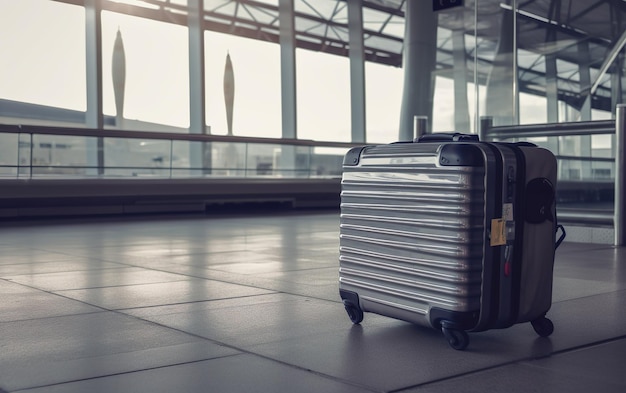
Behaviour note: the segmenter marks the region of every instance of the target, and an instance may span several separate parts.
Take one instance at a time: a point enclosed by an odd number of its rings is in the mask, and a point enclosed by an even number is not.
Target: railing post
[[[623,191],[626,184],[626,171],[624,166],[626,162],[626,150],[625,146],[626,142],[626,104],[618,104],[616,108],[615,135],[615,141],[616,145],[615,154],[615,168],[614,213],[614,246],[621,246],[626,245],[626,234],[624,230],[624,225],[626,220]]]
[[[487,137],[489,129],[493,126],[493,117],[489,116],[483,116],[480,118],[479,131],[478,129],[479,140],[483,141],[487,141]]]
[[[170,141],[170,149],[169,156],[170,156],[169,163],[169,178],[171,179],[173,176],[173,146],[174,142],[171,138]]]
[[[30,141],[29,156],[29,179],[32,179],[33,175],[33,161],[34,141],[34,134],[30,132],[29,137]]]
[[[244,177],[248,178],[248,151],[249,143],[245,143],[244,164]]]
[[[428,117],[426,116],[420,116],[416,115],[415,117],[414,115],[413,130],[414,139],[416,142],[419,138],[421,136],[428,133]]]

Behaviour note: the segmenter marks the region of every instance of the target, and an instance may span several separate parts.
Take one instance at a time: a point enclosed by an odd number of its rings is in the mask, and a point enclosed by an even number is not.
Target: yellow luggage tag
[[[492,219],[491,224],[491,235],[490,244],[492,247],[495,246],[505,245],[507,243],[506,228],[506,220],[502,218]]]

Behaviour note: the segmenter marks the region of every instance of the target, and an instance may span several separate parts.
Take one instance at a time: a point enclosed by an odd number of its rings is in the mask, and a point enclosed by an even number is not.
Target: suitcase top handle
[[[425,134],[420,136],[415,142],[421,143],[432,142],[478,142],[480,137],[476,134],[467,134],[456,132],[451,132],[449,133],[441,133]]]

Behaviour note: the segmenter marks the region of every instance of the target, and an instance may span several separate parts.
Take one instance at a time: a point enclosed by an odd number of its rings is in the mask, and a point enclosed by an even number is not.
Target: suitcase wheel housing
[[[348,315],[350,319],[354,324],[358,324],[362,321],[364,317],[364,313],[360,306],[359,298],[357,293],[348,290],[340,289],[340,295],[342,299],[342,302]]]
[[[469,337],[468,333],[462,330],[451,328],[444,326],[442,326],[441,330],[448,341],[449,345],[453,348],[457,350],[462,350],[466,349],[469,343]]]
[[[362,321],[364,317],[364,313],[363,312],[359,307],[349,304],[344,304],[346,311],[347,312],[350,319],[354,324],[358,324]]]

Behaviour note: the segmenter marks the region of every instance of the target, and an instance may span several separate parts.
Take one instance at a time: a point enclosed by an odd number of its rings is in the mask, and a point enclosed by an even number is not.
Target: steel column
[[[587,96],[590,97],[592,88],[591,75],[591,66],[590,68],[591,58],[589,44],[587,41],[582,41],[578,43],[579,60],[580,90],[583,97],[587,91],[588,92]],[[591,157],[592,153],[592,136],[581,136],[579,139],[580,156],[585,157]],[[580,109],[580,121],[591,121],[591,99],[586,99]],[[587,162],[582,162],[580,167],[581,175],[581,180],[587,180],[592,178],[592,172],[591,163]]]
[[[202,134],[206,133],[206,122],[205,105],[206,101],[205,88],[205,57],[203,20],[204,6],[204,0],[188,0],[188,17],[187,22],[188,28],[189,76],[189,108],[190,118],[189,133],[194,134]],[[200,143],[190,143],[190,155],[189,159],[191,168],[203,168],[201,173],[206,174],[211,173],[212,160],[211,148],[210,144]]]
[[[515,21],[516,17],[515,8],[513,4],[513,10],[502,9],[502,15],[500,25],[500,35],[498,40],[498,44],[487,82],[486,97],[486,115],[493,117],[494,126],[517,124],[516,119],[517,93],[516,88],[518,79],[516,64]]]
[[[281,61],[281,93],[282,101],[281,106],[282,110],[282,138],[297,139],[297,121],[296,66],[296,56],[295,52],[296,46],[295,31],[294,0],[279,0],[280,47]]]
[[[437,33],[438,19],[432,8],[432,3],[427,1],[406,1],[403,59],[403,68],[404,76],[399,133],[399,141],[413,141],[413,126],[414,116],[425,116],[432,121],[434,86],[434,73],[436,64],[437,46]]]
[[[351,94],[351,141],[355,143],[364,143],[366,140],[366,117],[365,112],[366,108],[365,93],[365,60],[364,49],[362,0],[347,1],[348,7],[349,52],[350,66]]]
[[[454,102],[455,124],[455,131],[469,133],[471,129],[469,109],[469,105],[467,95],[467,71],[465,45],[465,34],[464,29],[457,29],[452,31],[453,53],[453,59],[454,65],[453,69],[454,81]],[[461,12],[459,17],[464,18]]]
[[[104,127],[102,88],[102,67],[101,0],[85,0],[86,42],[86,73],[87,105],[85,123],[88,128],[101,129]],[[104,146],[102,137],[99,137],[94,140],[88,138],[86,149],[87,175],[100,175],[104,174]]]

